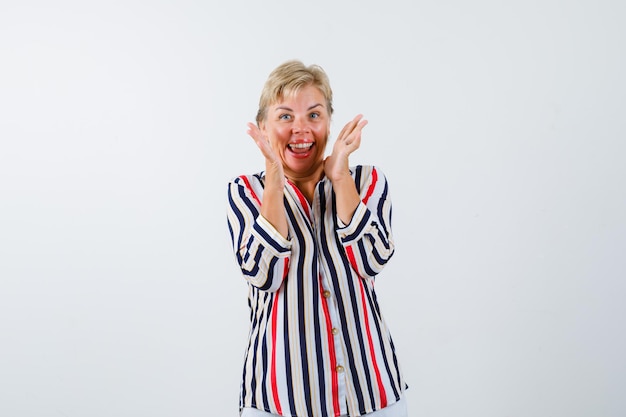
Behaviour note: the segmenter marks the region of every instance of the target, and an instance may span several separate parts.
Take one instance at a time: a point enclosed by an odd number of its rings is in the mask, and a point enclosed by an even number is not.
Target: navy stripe
[[[330,416],[335,411],[331,404],[338,400],[343,410],[349,403],[349,413],[375,412],[380,400],[374,393],[378,391],[375,363],[383,376],[382,383],[390,402],[399,398],[406,385],[400,371],[393,342],[381,315],[373,287],[362,281],[348,258],[345,244],[350,243],[360,274],[367,280],[374,279],[395,251],[391,231],[391,203],[388,199],[388,186],[383,173],[379,170],[379,180],[372,183],[372,168],[358,166],[350,169],[358,193],[373,191],[366,203],[366,210],[360,210],[351,223],[350,235],[346,236],[346,228],[337,225],[336,198],[330,179],[324,178],[317,184],[311,205],[300,200],[291,184],[284,190],[284,204],[289,230],[288,245],[284,245],[274,238],[276,229],[258,221],[259,203],[251,196],[263,197],[264,177],[262,173],[247,177],[248,186],[242,186],[243,179],[235,179],[229,186],[228,231],[236,257],[250,286],[248,300],[251,324],[240,395],[241,407],[254,407],[279,415],[275,394],[285,416]],[[345,373],[338,375],[341,392],[346,394],[337,399],[329,383],[336,375],[327,342],[335,344],[344,359],[336,364],[344,366]],[[332,294],[328,301],[332,324],[328,324],[320,290],[321,278]],[[281,333],[275,341],[270,332],[271,313],[274,308],[278,310]],[[272,382],[272,352],[276,355],[277,386]],[[368,334],[381,349],[370,350]],[[340,328],[341,334],[330,337],[332,327]],[[282,268],[286,256],[289,267],[286,277]],[[279,284],[280,297],[277,304],[274,291]],[[365,314],[371,316],[366,327]],[[366,294],[363,306],[361,290]]]
[[[291,366],[291,358],[289,346],[289,314],[284,314],[283,324],[284,332],[284,346],[285,358],[284,362],[285,366],[285,378],[288,392],[292,394],[294,390],[292,382],[293,380],[293,376]],[[283,309],[284,313],[289,310],[287,292],[290,285],[290,281],[286,280],[283,289],[285,296],[282,297]],[[295,410],[295,399],[293,394],[288,395],[290,410]]]
[[[250,385],[250,389],[253,394],[252,397],[252,404],[256,407],[256,397],[255,393],[257,384],[256,375],[253,371]],[[260,333],[257,333],[254,339],[254,342],[252,348],[252,352],[257,352],[259,340]],[[253,329],[256,327],[255,324],[261,322],[263,313],[261,309],[261,315],[253,320]],[[258,358],[256,354],[252,358],[252,370],[256,369],[256,364]],[[257,301],[258,304],[258,298]]]
[[[322,339],[327,334],[322,334],[321,323],[322,317],[318,314],[314,314],[313,320],[314,330],[314,338],[317,361],[318,387],[317,388],[319,392],[321,411],[322,416],[330,415],[326,406],[326,384],[325,380],[326,376],[325,362],[323,354],[322,343]],[[320,271],[316,271],[311,277],[311,285],[313,297],[312,302],[313,311],[323,311],[320,298],[320,291],[316,289],[320,287]],[[320,183],[318,188],[321,208],[325,207],[324,183]],[[324,236],[325,230],[322,224],[320,231],[322,237],[322,241],[325,241]],[[330,395],[333,394],[331,388]],[[319,216],[323,219],[325,216]]]
[[[231,188],[229,188],[229,194],[228,194],[230,206],[230,211],[234,214],[237,219],[239,223],[239,233],[237,237],[236,244],[237,242],[236,248],[239,248],[243,239],[244,227],[243,228],[244,222],[244,218],[242,212],[238,208],[233,199],[231,193]],[[238,250],[235,253],[238,263],[241,263],[241,257]],[[233,226],[229,219],[228,224],[231,231]],[[234,238],[234,234],[235,233],[231,232],[231,239]]]
[[[253,276],[258,274],[259,268],[259,262],[263,254],[264,247],[259,247],[257,253],[256,251],[254,259],[255,261],[252,269],[248,270],[244,269],[243,267],[241,268],[244,275]],[[245,258],[246,263],[249,256],[250,252],[248,252]]]
[[[331,280],[339,311],[346,311],[346,306],[343,299],[340,288],[338,272],[331,260],[330,248],[323,247],[321,248],[325,253],[329,262],[326,264],[330,271],[331,275]],[[357,369],[354,356],[354,352],[352,348],[353,342],[350,338],[349,329],[352,327],[348,324],[346,315],[341,313],[340,318],[342,331],[342,335],[345,341],[346,355],[348,363],[348,369],[352,370]],[[342,268],[343,271],[348,271],[351,279],[346,280],[350,286],[355,278],[344,248],[338,238],[335,242],[337,252],[341,254]],[[365,402],[360,382],[355,373],[352,383],[355,387],[358,407],[362,414],[365,407]],[[336,213],[336,201],[334,191],[332,197],[332,213]],[[336,216],[332,216],[334,228],[336,231],[338,227]],[[354,295],[350,299],[354,302]],[[325,216],[321,216],[323,219],[328,218]],[[353,311],[359,311],[354,309],[353,303]],[[353,295],[353,289],[350,294]]]
[[[291,354],[289,342],[289,329],[287,317],[287,314],[285,314],[284,328],[285,338],[284,344],[285,348],[285,359],[286,365],[288,390],[293,393],[293,386],[292,382],[294,377],[291,368]],[[303,259],[299,258],[296,267],[297,272],[295,276],[298,277],[298,279],[293,280],[293,282],[289,281],[285,283],[284,291],[285,295],[283,298],[284,310],[282,311],[288,311],[288,299],[287,301],[288,286],[294,285],[298,285],[298,282],[303,273],[304,263]],[[295,215],[289,204],[285,206],[287,216],[293,223],[295,220]],[[296,227],[294,231],[297,241],[303,242],[304,238],[302,232]],[[289,395],[289,402],[291,410],[296,410],[294,395]],[[300,352],[297,352],[296,355],[302,356]]]
[[[389,235],[389,226],[386,222],[384,213],[384,209],[387,202],[388,192],[388,185],[386,181],[384,183],[383,191],[377,205],[377,211],[378,222],[380,223],[381,227],[385,234],[385,235]]]
[[[380,310],[377,302],[374,298],[375,296],[370,295],[369,291],[366,291],[367,300],[370,307],[370,310],[376,314],[378,319],[377,320],[373,320],[375,324],[377,338],[380,346],[384,346],[384,342],[381,329],[380,323],[382,319],[380,315]],[[383,359],[383,363],[389,380],[393,382],[394,381],[394,376],[391,371],[389,362],[384,348],[381,348]],[[392,387],[395,399],[399,399],[399,393],[395,383],[391,385]]]
[[[278,262],[278,258],[273,258],[270,262],[268,270],[267,279],[264,285],[259,286],[259,289],[262,290],[266,291],[270,289],[272,285],[274,280],[275,270],[276,263]]]
[[[321,415],[325,416],[329,414],[327,410],[325,398],[326,398],[326,385],[325,381],[326,371],[324,367],[325,362],[324,360],[322,346],[322,332],[320,322],[320,315],[315,313],[313,320],[315,336],[314,337],[317,361],[318,386],[317,388],[320,394]],[[320,305],[320,295],[319,291],[314,291],[312,303],[313,311],[318,311],[322,309]],[[312,288],[315,288],[315,285],[319,286],[319,278],[313,278],[316,282],[312,283]],[[330,394],[332,395],[332,389]]]
[[[264,331],[262,343],[261,353],[262,365],[262,369],[267,370],[271,369],[269,368],[268,354],[267,331]],[[261,391],[263,402],[263,410],[269,410],[270,408],[267,389],[267,380],[268,372],[264,372],[262,376]],[[272,310],[272,306],[274,298],[274,294],[270,294],[264,291],[264,299],[263,304],[268,303],[268,305],[266,309],[267,315],[265,319],[265,323],[264,328],[267,329],[267,322],[270,317],[270,313]]]
[[[355,179],[355,183],[358,195],[359,194],[360,195],[361,194],[362,178],[361,180],[362,172],[362,166],[357,166],[354,175]]]
[[[258,222],[255,222],[253,229],[262,237],[264,241],[270,244],[272,248],[274,248],[277,252],[284,253],[288,252],[288,249],[283,248],[280,244],[275,241],[273,237],[262,228]]]
[[[376,275],[376,273],[372,268],[367,260],[367,252],[363,241],[359,241],[357,245],[358,250],[360,254],[360,257],[363,261],[363,265],[364,271],[367,276],[372,276]],[[368,236],[364,237],[368,239]]]
[[[306,394],[304,396],[308,415],[313,415],[311,400],[311,386],[309,378],[309,369],[306,349],[307,345],[305,318],[304,315],[299,315],[298,318],[300,331],[299,335],[301,350],[298,354],[301,363],[302,377],[302,382]],[[303,279],[308,276],[312,272],[307,270],[303,257],[298,258],[296,277],[299,277],[291,283],[297,287],[297,299],[298,311],[305,311],[305,304],[303,286]],[[295,236],[301,247],[306,247],[306,242],[304,234],[297,228],[294,230]],[[286,210],[287,216],[292,222],[296,222],[295,214],[290,205],[286,205]]]
[[[348,235],[342,239],[343,242],[347,242],[356,239],[357,236],[362,233],[363,229],[368,225],[371,214],[369,210],[366,210],[366,211],[362,220],[358,223],[356,228],[354,232],[352,234]]]
[[[405,382],[403,387],[403,381],[402,376],[399,371],[399,363],[397,358],[395,346],[392,339],[390,338],[389,337],[389,341],[393,354],[393,360],[394,368],[396,369],[397,381],[397,386],[402,389],[407,389],[408,386]]]
[[[375,400],[371,394],[373,393],[372,382],[372,376],[370,373],[370,368],[368,364],[368,355],[366,347],[367,338],[364,334],[360,321],[356,321],[353,325],[357,333],[357,340],[359,349],[361,356],[361,364],[366,377],[366,382],[368,390],[370,394],[370,405],[373,409],[375,406]],[[361,298],[360,293],[355,287],[354,282],[360,278],[356,277],[352,280],[348,280],[347,284],[350,292],[350,299],[352,306],[352,310],[355,312],[359,311],[359,306]],[[363,408],[360,408],[361,413],[367,411]],[[363,314],[367,314],[365,311]]]
[[[244,183],[243,185],[240,178],[235,181],[238,186],[238,192],[241,198],[241,201],[243,201],[254,218],[258,217],[259,212],[252,198],[249,198],[247,188]]]

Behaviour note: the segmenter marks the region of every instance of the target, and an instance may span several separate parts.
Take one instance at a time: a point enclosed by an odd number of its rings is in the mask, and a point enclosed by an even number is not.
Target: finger
[[[368,120],[360,120],[350,133],[345,139],[345,144],[349,145],[356,141],[360,142],[362,133],[362,129],[368,124]],[[358,143],[356,146],[359,147]]]
[[[257,146],[261,151],[265,158],[271,158],[272,156],[271,154],[272,152],[268,142],[265,138],[260,130],[256,125],[252,123],[247,123],[248,128],[247,133],[254,141]]]
[[[248,127],[247,134],[256,140],[261,137],[261,133],[258,127],[252,123],[248,123],[247,125]]]
[[[254,140],[258,147],[262,149],[263,150],[268,147],[269,143],[267,139],[259,129],[255,125],[249,124],[249,128],[247,132],[250,137]]]
[[[359,118],[363,116],[357,115],[356,117],[351,120],[347,123],[346,124],[341,131],[338,137],[338,139],[344,139],[354,128],[354,127],[358,121]]]
[[[359,121],[361,120],[363,116],[360,114],[356,116],[345,126],[348,128],[346,134],[349,135],[351,134],[358,125]]]
[[[361,125],[363,116],[362,114],[358,114],[358,115],[354,117],[351,121],[346,124],[338,137],[338,140],[344,140],[348,138],[356,129],[360,130],[365,124]],[[365,123],[366,125],[366,120]]]
[[[347,134],[346,131],[348,130],[350,123],[349,121],[342,129],[337,137],[337,139],[338,141],[343,140],[344,137],[348,135]]]
[[[360,133],[364,127],[368,124],[368,121],[365,119],[360,119],[355,127],[354,127],[352,132],[356,132]]]

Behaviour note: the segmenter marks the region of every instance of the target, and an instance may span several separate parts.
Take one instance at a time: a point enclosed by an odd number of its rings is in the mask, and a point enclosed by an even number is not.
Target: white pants
[[[363,415],[363,417],[408,417],[407,406],[405,398],[403,396],[399,401],[383,409]],[[280,417],[280,416],[263,411],[251,408],[244,408],[241,413],[241,417]],[[343,415],[340,417],[350,417],[347,415]]]

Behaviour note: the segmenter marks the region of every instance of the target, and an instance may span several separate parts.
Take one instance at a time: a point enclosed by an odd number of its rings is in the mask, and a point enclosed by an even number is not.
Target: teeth
[[[312,145],[312,143],[299,143],[295,144],[289,144],[289,147],[292,148],[301,149],[310,148]]]

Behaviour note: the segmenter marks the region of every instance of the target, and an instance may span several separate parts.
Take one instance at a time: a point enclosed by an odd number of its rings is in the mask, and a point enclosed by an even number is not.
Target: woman
[[[270,75],[263,89],[255,124],[248,123],[249,132],[265,158],[265,172],[237,177],[229,185],[228,222],[235,256],[248,283],[251,327],[246,352],[240,396],[241,416],[287,416],[310,417],[347,416],[407,416],[403,392],[406,387],[388,329],[381,315],[374,290],[374,279],[394,253],[390,222],[391,206],[386,179],[376,166],[349,166],[349,155],[360,147],[361,131],[368,122],[358,115],[344,127],[337,138],[330,156],[324,158],[332,114],[332,93],[326,73],[318,65],[306,66],[298,61],[288,61],[276,68]]]

